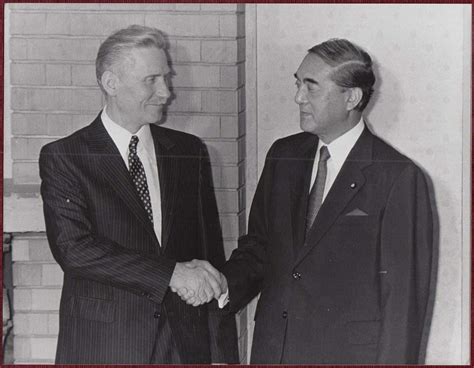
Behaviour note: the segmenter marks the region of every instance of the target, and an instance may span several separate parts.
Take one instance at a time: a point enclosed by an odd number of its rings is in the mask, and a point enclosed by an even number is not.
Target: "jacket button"
[[[285,310],[282,314],[282,318],[285,319],[288,317],[288,312],[286,311]]]
[[[154,318],[160,318],[161,314],[158,312],[154,312]]]
[[[292,277],[296,280],[302,279],[301,278],[301,274],[299,272],[295,271],[294,273],[293,271]]]

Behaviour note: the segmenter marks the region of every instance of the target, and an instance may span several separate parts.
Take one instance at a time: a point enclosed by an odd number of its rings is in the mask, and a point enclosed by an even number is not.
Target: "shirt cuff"
[[[225,306],[229,301],[229,289],[227,289],[227,291],[218,298],[218,305],[220,309],[223,309]]]

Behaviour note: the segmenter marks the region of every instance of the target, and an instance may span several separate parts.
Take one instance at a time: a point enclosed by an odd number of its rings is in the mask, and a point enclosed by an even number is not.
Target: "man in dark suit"
[[[297,90],[295,100],[300,109],[300,124],[303,132],[276,141],[269,150],[250,213],[248,234],[241,241],[222,271],[227,278],[230,300],[227,308],[237,312],[261,291],[256,311],[251,363],[316,364],[416,364],[419,357],[429,291],[432,247],[432,217],[427,186],[423,173],[413,162],[371,133],[363,121],[362,113],[371,96],[375,80],[370,55],[347,40],[333,39],[311,48],[295,74]]]
[[[44,146],[40,155],[41,194],[43,198],[47,235],[53,255],[64,271],[64,282],[60,307],[60,324],[56,362],[62,364],[121,364],[238,362],[235,318],[221,314],[215,303],[207,303],[220,294],[220,275],[214,268],[222,265],[225,260],[208,156],[205,145],[195,136],[153,125],[161,120],[163,109],[170,96],[167,79],[170,71],[165,52],[165,39],[157,29],[139,26],[131,26],[108,37],[100,47],[96,62],[97,80],[105,96],[106,106],[90,125],[65,138]],[[193,306],[185,303],[172,291],[183,290],[194,297]]]

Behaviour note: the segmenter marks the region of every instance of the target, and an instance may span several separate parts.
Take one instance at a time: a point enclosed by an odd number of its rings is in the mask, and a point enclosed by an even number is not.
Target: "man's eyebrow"
[[[309,82],[309,83],[318,85],[319,83],[315,80],[311,78],[304,78],[303,81],[305,83]]]
[[[317,81],[311,78],[304,78],[303,81],[304,83],[308,82],[314,84],[320,84]],[[296,73],[294,73],[294,77],[298,80],[300,80]]]
[[[159,73],[146,75],[145,78],[150,78],[154,77],[167,76],[172,75],[172,73],[173,72],[169,71],[165,73]]]

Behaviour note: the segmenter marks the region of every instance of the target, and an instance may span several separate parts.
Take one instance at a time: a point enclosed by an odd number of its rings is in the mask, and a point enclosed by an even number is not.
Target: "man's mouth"
[[[148,103],[147,106],[151,106],[159,108],[163,108],[164,104],[158,103]]]

